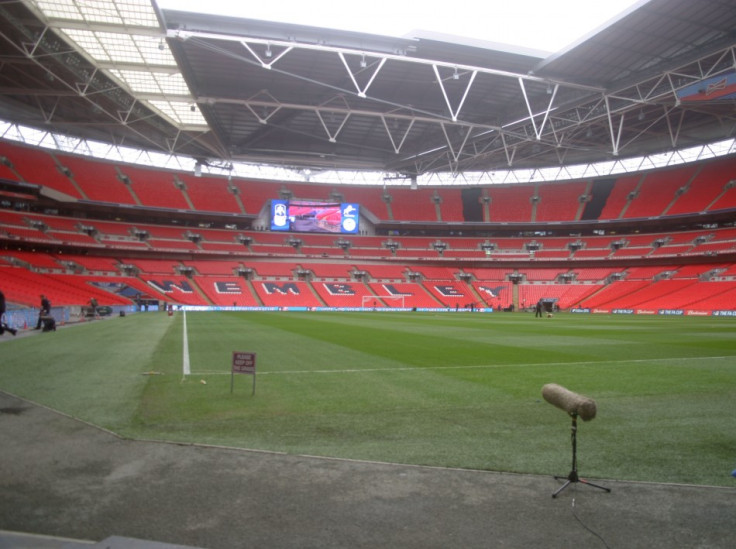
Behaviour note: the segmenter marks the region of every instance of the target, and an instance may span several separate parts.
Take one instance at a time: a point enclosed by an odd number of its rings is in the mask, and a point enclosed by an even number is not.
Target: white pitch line
[[[183,377],[191,375],[190,362],[189,352],[188,345],[187,326],[186,317],[186,311],[183,311],[183,350],[182,361]]]
[[[594,366],[652,362],[665,362],[730,359],[734,356],[713,356],[711,357],[684,357],[653,359],[642,359],[607,361],[562,362],[552,363],[503,364],[483,365],[465,365],[443,366],[417,367],[379,368],[353,369],[325,370],[297,370],[275,371],[259,371],[258,375],[321,374],[341,374],[387,372],[440,370],[471,369],[487,369],[509,367],[567,366],[573,365],[577,366],[590,365]],[[214,371],[208,372],[203,371],[194,375],[231,375],[231,372]]]

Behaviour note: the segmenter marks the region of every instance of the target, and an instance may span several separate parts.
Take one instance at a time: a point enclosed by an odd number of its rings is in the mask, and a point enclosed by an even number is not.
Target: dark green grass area
[[[736,466],[736,320],[725,318],[561,315],[537,320],[530,314],[273,312],[189,312],[186,319],[191,375],[182,376],[184,314],[149,313],[91,324],[1,343],[0,388],[132,437],[204,443],[314,455],[429,465],[557,475],[567,475],[571,467],[570,417],[541,398],[541,387],[554,382],[597,400],[597,419],[578,424],[578,463],[581,476],[618,479],[734,486],[730,473]],[[252,395],[252,376],[236,375],[232,394],[230,367],[233,350],[257,352],[256,395]]]

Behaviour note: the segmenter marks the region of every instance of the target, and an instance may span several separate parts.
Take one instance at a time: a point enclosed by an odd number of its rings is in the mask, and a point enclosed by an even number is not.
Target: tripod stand
[[[566,482],[552,494],[552,498],[554,498],[572,483],[577,483],[579,482],[605,491],[610,493],[610,489],[590,482],[579,477],[577,470],[577,446],[576,439],[578,413],[571,413],[572,421],[571,433],[572,451],[572,470],[566,477],[558,476],[553,477],[556,479],[566,479]]]

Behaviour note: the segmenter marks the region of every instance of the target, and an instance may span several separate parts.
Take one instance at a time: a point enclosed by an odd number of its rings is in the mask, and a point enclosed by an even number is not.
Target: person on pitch
[[[98,309],[98,303],[95,297],[91,297],[89,301],[89,311],[90,315],[94,318],[99,318]]]
[[[40,296],[41,300],[41,305],[38,318],[37,324],[35,328],[37,330],[41,329],[43,323],[43,319],[50,316],[51,310],[51,305],[48,299],[45,295],[41,294]]]

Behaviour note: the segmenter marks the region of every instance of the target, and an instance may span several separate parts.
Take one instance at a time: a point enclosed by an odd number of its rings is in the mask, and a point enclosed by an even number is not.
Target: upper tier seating
[[[655,217],[663,215],[677,197],[678,189],[685,186],[693,175],[697,168],[689,165],[673,169],[651,172],[643,176],[643,180],[638,187],[636,197],[631,200],[624,214],[624,218],[634,218]]]
[[[579,200],[585,193],[589,182],[573,182],[571,183],[562,183],[542,184],[538,186],[537,195],[540,199],[536,206],[535,222],[552,221],[564,221],[577,220],[581,205]]]
[[[187,210],[191,209],[182,191],[176,185],[177,181],[175,173],[129,165],[119,167],[121,174],[127,176],[130,182],[129,189],[134,193],[141,205],[149,207]]]
[[[274,183],[270,183],[233,179],[232,184],[238,191],[238,195],[242,203],[247,214],[257,214],[273,199],[279,199],[279,190],[280,186]]]
[[[427,188],[413,190],[402,188],[393,188],[386,191],[393,198],[389,206],[393,214],[393,219],[405,221],[421,221],[438,222],[437,208],[433,200],[435,194],[434,190]]]
[[[187,194],[195,210],[239,214],[245,213],[241,209],[235,196],[228,188],[228,182],[226,179],[213,177],[196,177],[189,175],[179,174],[177,177],[184,183]]]
[[[632,175],[630,176],[622,176],[617,179],[610,193],[605,202],[598,219],[602,220],[611,219],[620,219],[624,210],[629,202],[629,196],[638,186],[642,176],[638,175]]]
[[[382,190],[374,187],[345,186],[339,190],[345,198],[345,202],[352,203],[358,203],[362,208],[366,209],[380,220],[389,220],[387,205],[382,199]]]
[[[415,190],[402,187],[388,187],[385,192],[392,199],[388,205],[383,199],[384,191],[376,187],[347,186],[335,188],[326,185],[238,180],[229,181],[217,176],[194,177],[187,171],[172,171],[120,163],[107,163],[93,158],[29,147],[11,141],[0,141],[0,154],[8,159],[9,165],[2,164],[2,175],[11,180],[18,180],[44,186],[77,199],[150,207],[186,210],[214,211],[231,214],[257,214],[283,191],[289,191],[295,198],[334,200],[339,197],[345,201],[357,203],[381,220],[424,221],[463,221],[462,189],[422,187]],[[727,185],[732,179],[735,158],[722,158],[699,164],[685,165],[618,177],[603,205],[598,219],[640,218],[703,212],[736,207],[736,187]],[[580,200],[582,196],[595,196],[597,181],[573,181],[555,183],[488,186],[479,190],[491,200],[488,206],[489,222],[574,221],[582,210]]]
[[[135,206],[136,202],[128,187],[121,181],[115,166],[106,162],[83,157],[64,155],[58,155],[59,162],[70,170],[72,177],[88,200],[102,202],[111,202]]]
[[[666,215],[678,215],[695,212],[707,211],[716,200],[726,193],[726,184],[733,178],[731,170],[733,163],[731,159],[719,159],[702,165],[697,171],[684,192],[681,193],[673,205],[667,210]],[[736,202],[731,207],[736,206]]]
[[[522,222],[532,222],[532,197],[534,193],[534,187],[530,185],[521,185],[523,186],[492,187],[486,190],[487,194],[491,199],[489,208],[490,214],[490,221],[495,222],[507,222],[511,221]]]
[[[20,176],[21,181],[47,187],[78,199],[84,198],[80,191],[67,176],[62,173],[62,168],[57,162],[52,153],[44,149],[28,147],[5,141],[0,141],[0,155],[7,158],[13,166],[13,170]],[[12,179],[17,179],[14,173]]]

